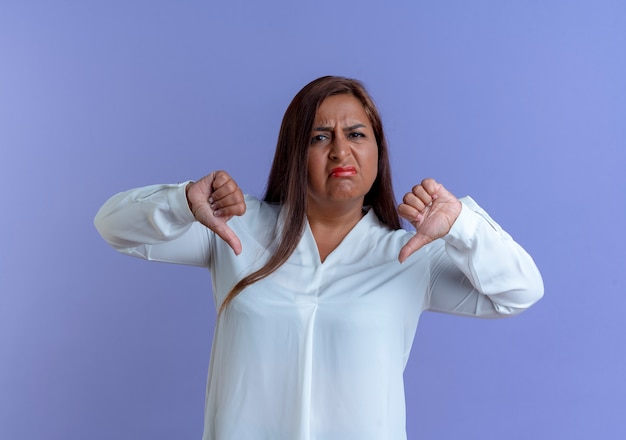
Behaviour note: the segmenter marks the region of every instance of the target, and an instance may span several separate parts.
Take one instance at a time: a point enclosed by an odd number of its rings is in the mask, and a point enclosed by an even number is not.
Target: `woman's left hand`
[[[425,245],[447,234],[461,211],[461,202],[442,185],[431,178],[427,178],[417,185],[413,187],[411,192],[406,193],[403,199],[403,203],[398,206],[398,214],[409,221],[416,229],[416,233],[405,245],[400,251],[399,260],[402,263],[412,254]]]

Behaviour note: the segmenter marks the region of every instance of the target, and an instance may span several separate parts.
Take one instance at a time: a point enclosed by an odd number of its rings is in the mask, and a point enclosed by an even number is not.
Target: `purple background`
[[[196,268],[150,263],[118,255],[99,238],[91,222],[99,206],[113,193],[136,186],[198,178],[215,169],[227,169],[249,193],[262,194],[281,118],[292,96],[308,81],[328,73],[363,79],[381,108],[391,147],[398,197],[424,177],[434,176],[458,195],[470,194],[533,255],[544,276],[546,296],[535,308],[512,320],[488,321],[424,314],[406,373],[409,439],[621,439],[626,437],[626,341],[623,318],[626,302],[625,260],[626,236],[626,3],[622,1],[328,1],[41,1],[7,0],[0,5],[0,231],[0,440],[200,439],[202,429],[205,383],[214,319],[208,272]]]

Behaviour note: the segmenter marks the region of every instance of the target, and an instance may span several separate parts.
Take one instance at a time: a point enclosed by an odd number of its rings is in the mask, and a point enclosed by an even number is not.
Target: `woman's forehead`
[[[334,95],[324,99],[318,108],[315,117],[315,126],[339,123],[353,125],[358,123],[362,124],[369,123],[369,118],[361,102],[354,96],[346,94]]]

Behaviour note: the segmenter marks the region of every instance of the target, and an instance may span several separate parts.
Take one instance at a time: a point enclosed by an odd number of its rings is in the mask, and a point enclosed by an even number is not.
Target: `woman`
[[[305,86],[295,97],[284,115],[264,201],[243,194],[236,182],[224,171],[214,172],[196,182],[140,188],[113,196],[99,211],[95,223],[102,236],[120,252],[147,259],[208,267],[211,272],[215,302],[219,315],[214,337],[207,389],[204,440],[291,440],[406,439],[403,373],[421,311],[429,310],[479,317],[514,316],[539,300],[543,293],[542,279],[530,256],[470,198],[460,201],[433,179],[425,179],[405,195],[397,210],[393,195],[387,147],[379,114],[363,86],[355,80],[337,77],[322,77]],[[415,225],[415,234],[401,230],[399,215]]]

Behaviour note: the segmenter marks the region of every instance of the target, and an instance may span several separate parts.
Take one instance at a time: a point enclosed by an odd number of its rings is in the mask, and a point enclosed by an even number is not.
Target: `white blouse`
[[[204,440],[406,440],[403,374],[420,314],[425,310],[483,317],[511,316],[529,307],[543,296],[543,281],[531,257],[470,198],[464,198],[461,213],[447,236],[426,246],[400,265],[397,254],[413,234],[403,230],[393,231],[382,225],[371,209],[322,264],[308,223],[294,254],[275,273],[241,291],[218,320],[215,331],[207,385]],[[281,208],[246,196],[247,211],[244,216],[231,218],[229,225],[242,241],[243,251],[238,257],[216,234],[196,221],[187,204],[184,184],[156,185],[120,193],[105,203],[96,216],[95,225],[104,239],[122,253],[151,260],[200,266],[210,269],[216,309],[236,282],[264,264],[272,250],[272,239],[282,226]]]

